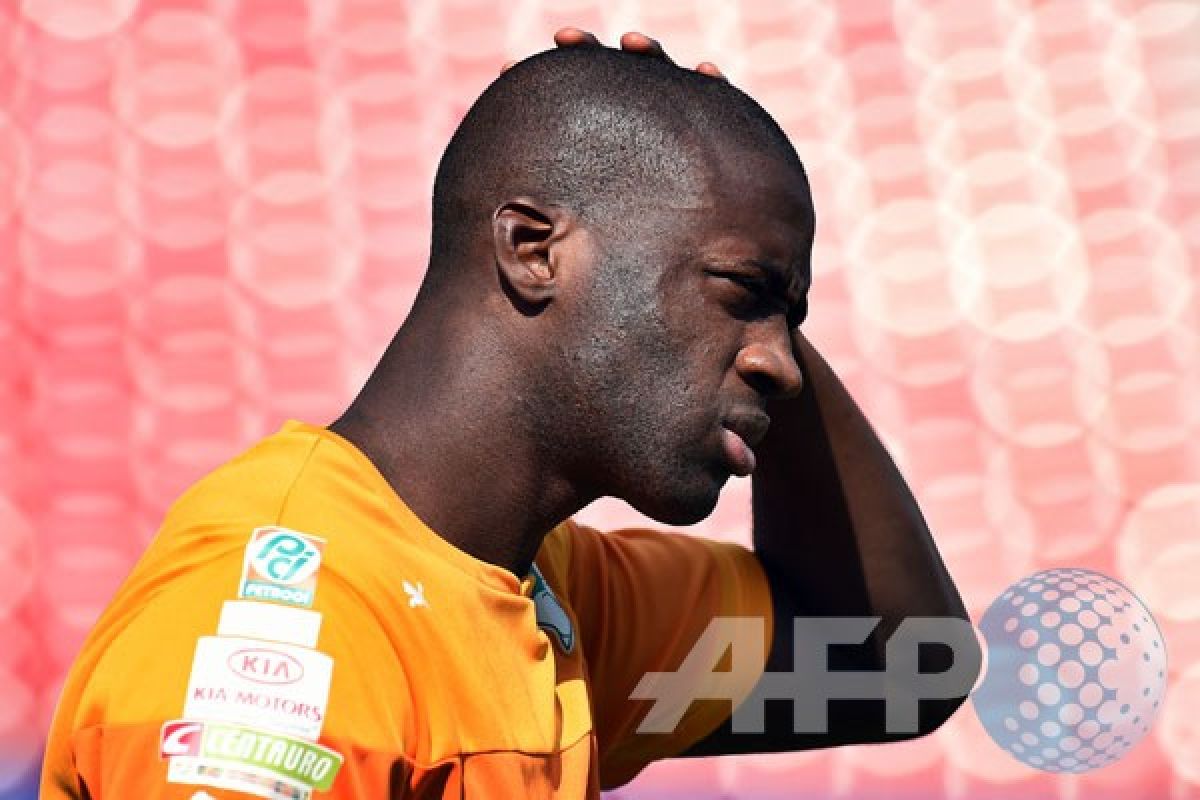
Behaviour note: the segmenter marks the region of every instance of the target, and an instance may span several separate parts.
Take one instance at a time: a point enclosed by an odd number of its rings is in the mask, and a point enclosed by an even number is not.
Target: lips
[[[727,428],[721,430],[724,453],[727,461],[733,474],[743,477],[752,473],[756,465],[756,458],[752,450],[740,436]]]
[[[751,474],[756,466],[756,458],[751,448],[760,442],[765,435],[770,423],[769,417],[761,412],[741,412],[728,415],[722,422],[722,443],[726,458],[734,474],[744,476]]]
[[[751,448],[757,446],[766,434],[771,421],[768,415],[759,411],[736,411],[726,416],[722,421],[723,426],[728,430],[736,434]]]

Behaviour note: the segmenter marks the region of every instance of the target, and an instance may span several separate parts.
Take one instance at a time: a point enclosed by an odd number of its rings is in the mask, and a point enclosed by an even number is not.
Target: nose
[[[769,399],[784,399],[793,398],[800,394],[804,382],[802,372],[794,351],[790,332],[786,332],[783,337],[774,337],[770,343],[761,341],[748,344],[739,352],[734,364],[741,377]]]

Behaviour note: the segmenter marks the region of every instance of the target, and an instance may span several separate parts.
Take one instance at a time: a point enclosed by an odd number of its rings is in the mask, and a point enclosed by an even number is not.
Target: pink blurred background
[[[85,633],[156,527],[166,506],[194,479],[292,417],[324,425],[347,403],[409,307],[425,265],[432,171],[457,118],[506,61],[547,48],[558,25],[579,24],[611,42],[628,28],[650,32],[684,65],[712,58],[787,129],[812,176],[819,223],[809,335],[838,369],[903,466],[975,618],[1006,585],[1042,566],[1090,566],[1125,581],[1156,614],[1172,658],[1167,702],[1151,736],[1117,765],[1084,776],[1047,776],[1015,762],[989,741],[968,707],[932,737],[897,745],[657,764],[612,798],[1200,798],[1200,401],[1200,3],[881,0],[521,0],[505,4],[467,0],[10,0],[0,11],[0,798],[27,797],[60,681]],[[749,542],[748,480],[731,481],[715,514],[691,532]],[[605,499],[579,516],[604,528],[645,521],[621,502]]]

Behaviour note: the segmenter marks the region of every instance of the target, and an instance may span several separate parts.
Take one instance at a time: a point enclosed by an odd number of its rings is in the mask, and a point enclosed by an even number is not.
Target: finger
[[[639,32],[633,31],[624,34],[621,38],[620,43],[623,50],[661,58],[673,64],[658,41]]]
[[[727,80],[727,78],[717,66],[711,62],[705,61],[696,66],[695,71],[699,72],[708,76],[723,80]]]
[[[554,40],[557,46],[561,47],[584,46],[601,46],[599,41],[592,33],[571,26],[567,26],[559,29],[554,35]]]

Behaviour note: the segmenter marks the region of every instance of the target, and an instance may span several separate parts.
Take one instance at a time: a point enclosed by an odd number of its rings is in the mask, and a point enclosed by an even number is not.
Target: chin
[[[640,513],[662,524],[673,526],[686,526],[698,523],[707,518],[716,507],[722,488],[729,475],[714,476],[710,473],[684,486],[676,485],[671,487],[674,491],[645,496],[626,498],[627,502]]]

